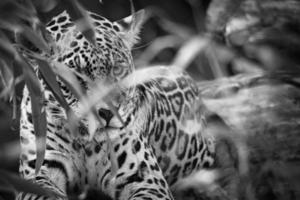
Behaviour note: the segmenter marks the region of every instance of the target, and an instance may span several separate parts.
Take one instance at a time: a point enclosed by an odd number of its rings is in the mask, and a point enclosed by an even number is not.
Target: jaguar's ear
[[[139,39],[139,35],[141,28],[147,17],[147,14],[145,10],[143,9],[129,16],[115,22],[114,21],[114,25],[118,26],[121,34],[129,48],[131,48],[137,43]]]

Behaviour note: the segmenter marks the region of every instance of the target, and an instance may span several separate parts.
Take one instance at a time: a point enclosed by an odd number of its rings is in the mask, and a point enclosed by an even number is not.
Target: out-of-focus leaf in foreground
[[[84,35],[89,42],[94,45],[96,44],[95,33],[92,25],[89,18],[86,10],[79,4],[77,0],[63,0],[64,5],[74,22],[75,22],[76,26],[80,32]]]
[[[0,76],[1,82],[0,89],[2,90],[0,94],[0,99],[8,100],[12,100],[12,99],[14,95],[14,91],[15,81],[12,70],[10,68],[7,64],[7,63],[0,59]]]
[[[16,60],[17,62],[18,67],[22,68],[22,69],[24,76],[25,81],[28,88],[31,100],[32,116],[34,127],[36,139],[36,142],[37,156],[35,165],[36,173],[38,173],[42,164],[44,160],[46,145],[46,137],[47,123],[45,110],[44,105],[44,95],[41,89],[41,86],[39,81],[34,72],[32,67],[26,61],[20,57]]]
[[[70,112],[70,108],[63,95],[57,81],[56,75],[53,71],[49,63],[43,60],[37,60],[37,62],[39,66],[40,71],[46,83],[49,87],[53,93],[55,97],[63,108],[64,108],[66,112]]]
[[[1,42],[0,48],[1,58],[7,62],[13,60],[18,53],[16,49],[15,49],[13,45],[8,38],[4,33],[0,31],[0,44]]]
[[[22,4],[17,2],[17,1],[2,0],[0,4],[1,10],[0,17],[1,21],[2,19],[11,20],[15,22],[20,22],[19,19],[22,19],[28,22],[32,21],[32,19],[36,18],[36,14],[35,9],[34,9],[30,6],[28,6],[32,3],[30,1],[26,1],[27,3]],[[13,12],[13,16],[12,14]]]
[[[6,171],[4,171],[0,169],[0,174],[1,180],[5,180],[5,182],[0,182],[0,193],[2,189],[3,190],[6,190],[4,191],[13,193],[17,191],[21,191],[23,192],[36,194],[46,196],[54,196],[53,192],[52,192],[49,190],[42,188],[35,184],[27,180],[20,178],[16,175]]]
[[[26,38],[29,41],[36,47],[41,50],[45,53],[50,54],[50,49],[48,44],[41,36],[37,31],[35,31],[28,27],[24,26],[22,28],[22,33],[21,31],[22,36]]]
[[[87,120],[88,118],[89,127],[90,139],[92,139],[95,132],[98,127],[97,126],[99,122],[98,121],[96,116],[98,116],[95,108],[95,104],[91,103],[90,100],[91,100],[93,95],[91,95],[94,91],[89,94],[85,93],[76,76],[77,74],[81,78],[87,81],[87,84],[91,84],[87,77],[84,76],[77,73],[75,73],[66,66],[64,64],[56,62],[53,62],[53,69],[60,79],[71,91],[75,97],[79,100],[79,104],[81,105],[81,110],[80,110],[75,114],[69,107],[67,111],[68,111],[67,115],[68,115],[71,131],[75,136],[78,135],[78,124],[81,124],[80,120],[88,115]],[[99,92],[95,93],[99,94]]]
[[[48,12],[54,8],[56,5],[57,7],[58,1],[56,0],[32,0],[33,4],[34,4],[38,11],[47,12]]]

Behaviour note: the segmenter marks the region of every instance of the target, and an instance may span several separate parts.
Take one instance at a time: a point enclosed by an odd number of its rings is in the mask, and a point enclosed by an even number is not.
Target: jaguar
[[[76,27],[67,13],[64,12],[53,18],[46,27],[55,42],[54,60],[63,64],[79,75],[83,75],[92,81],[105,80],[106,85],[121,80],[122,91],[113,98],[112,102],[119,114],[115,115],[105,104],[98,105],[100,119],[105,126],[98,128],[97,133],[91,140],[87,139],[89,134],[87,124],[79,127],[81,136],[76,138],[67,125],[67,115],[43,80],[37,66],[33,63],[44,91],[45,101],[45,111],[47,118],[47,129],[45,158],[42,166],[36,175],[35,165],[37,152],[35,143],[37,139],[34,132],[31,100],[27,87],[25,86],[21,105],[20,136],[22,152],[20,156],[20,174],[26,179],[33,181],[43,187],[52,191],[58,196],[54,199],[64,200],[68,198],[68,194],[83,194],[87,187],[100,189],[114,199],[173,199],[171,191],[176,182],[181,178],[189,175],[202,168],[209,167],[214,164],[214,143],[213,139],[202,134],[205,124],[201,107],[201,102],[196,84],[186,73],[176,72],[164,67],[154,67],[133,73],[134,67],[130,50],[137,41],[137,36],[143,21],[143,12],[136,13],[130,18],[136,20],[130,23],[128,18],[115,22],[111,22],[103,17],[89,12],[90,19],[95,29],[96,37],[96,45],[91,44]],[[63,82],[58,80],[62,92],[70,107],[76,111],[80,110],[80,102]],[[38,199],[44,200],[52,198],[28,193],[21,193],[17,196],[17,200]],[[88,82],[80,76],[76,76],[86,90],[90,90]]]
[[[51,191],[56,195],[55,199],[68,199],[68,194],[77,195],[84,194],[87,187],[101,189],[107,193],[111,198],[121,197],[117,199],[151,199],[159,198],[172,199],[168,186],[160,170],[153,170],[151,166],[157,166],[157,161],[152,151],[143,146],[142,138],[135,138],[136,133],[131,130],[126,131],[126,135],[133,135],[128,142],[127,147],[133,142],[140,141],[142,151],[131,156],[136,159],[137,164],[133,167],[125,165],[128,159],[121,154],[117,158],[116,165],[112,165],[110,159],[115,156],[109,152],[107,138],[101,134],[91,140],[86,137],[88,135],[87,126],[83,125],[79,127],[80,138],[72,134],[67,122],[67,114],[46,84],[37,64],[33,59],[28,60],[36,72],[44,92],[44,106],[47,122],[46,147],[44,161],[40,169],[36,171],[37,150],[35,145],[37,138],[35,134],[31,100],[28,88],[25,85],[21,104],[20,135],[21,151],[19,172],[26,179],[34,182],[42,187]],[[112,22],[97,14],[89,12],[89,19],[95,30],[96,45],[90,43],[77,28],[66,11],[64,11],[50,21],[47,25],[47,29],[53,41],[53,51],[51,57],[55,62],[60,63],[59,67],[67,67],[77,75],[78,80],[86,91],[90,90],[88,82],[101,80],[108,84],[122,79],[133,71],[134,67],[130,50],[137,41],[139,31],[144,18],[144,10],[116,22]],[[79,110],[81,105],[79,101],[64,82],[58,79],[61,90],[68,104],[75,112]],[[15,199],[22,200],[43,200],[54,198],[27,193],[19,193]],[[106,167],[112,168],[121,168],[112,173],[102,170]],[[149,154],[148,162],[142,161],[143,154]],[[132,173],[124,172],[124,166],[130,167]],[[122,139],[108,143],[112,145]],[[126,141],[122,141],[123,147],[126,146]]]

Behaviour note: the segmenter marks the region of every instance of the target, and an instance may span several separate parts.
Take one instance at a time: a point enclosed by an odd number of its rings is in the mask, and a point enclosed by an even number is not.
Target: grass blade
[[[174,60],[173,61],[172,67],[177,70],[182,71],[186,69],[199,53],[203,52],[208,46],[210,41],[207,38],[197,36],[192,38],[183,45],[179,50]]]
[[[47,85],[48,85],[56,99],[65,110],[67,112],[69,112],[70,108],[62,93],[57,81],[55,73],[53,71],[47,62],[43,60],[37,60],[37,62],[39,66],[40,71]]]
[[[15,2],[17,1],[5,1],[1,0],[0,6],[1,10],[0,17],[1,19],[14,18],[16,19],[19,18],[30,22],[33,18],[36,18],[36,12],[27,6],[26,8],[24,5],[17,3]]]
[[[57,0],[33,0],[33,3],[36,8],[39,12],[48,12],[55,8],[57,6],[58,2]]]
[[[5,180],[9,185],[13,186],[15,190],[23,192],[46,196],[53,196],[55,195],[52,191],[42,188],[36,184],[33,183],[27,180],[25,180],[14,174],[0,169],[0,174],[1,180]],[[5,188],[6,187],[7,189],[7,185],[5,186],[6,185],[2,186]],[[8,190],[10,188],[9,186]],[[0,186],[1,188],[1,184]]]
[[[34,45],[39,49],[49,54],[50,53],[50,49],[48,44],[47,43],[41,36],[42,35],[37,34],[37,32],[32,30],[32,29],[26,26],[22,26],[22,35]]]
[[[77,0],[63,0],[65,6],[69,14],[73,20],[76,25],[76,26],[78,29],[85,37],[91,44],[96,45],[95,33],[93,28],[92,23],[91,23],[86,10],[79,4]]]
[[[38,173],[43,163],[45,155],[46,143],[46,136],[47,124],[46,115],[44,107],[44,97],[43,93],[41,89],[40,83],[35,74],[32,67],[22,58],[18,58],[17,60],[17,64],[22,67],[26,85],[27,85],[31,99],[32,112],[32,116],[34,127],[36,139],[36,144],[37,156],[35,165],[36,173]]]
[[[14,47],[11,42],[5,35],[1,30],[0,32],[0,50],[1,58],[4,59],[5,57],[5,60],[9,60],[14,59],[14,58],[18,53]]]
[[[83,94],[82,88],[78,80],[72,71],[65,65],[61,63],[53,61],[54,67],[54,71],[68,87],[75,96],[76,98],[81,99],[79,98],[84,95]]]
[[[0,99],[3,98],[6,100],[11,100],[14,95],[15,90],[14,92],[15,81],[12,70],[10,68],[7,64],[6,62],[1,59],[0,60],[0,67],[1,81],[3,85],[3,90],[1,87],[2,91],[0,93]]]

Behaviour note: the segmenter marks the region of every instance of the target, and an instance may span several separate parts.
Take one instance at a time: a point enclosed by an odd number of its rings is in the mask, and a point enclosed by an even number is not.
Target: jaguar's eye
[[[116,76],[118,76],[122,74],[124,69],[124,66],[122,65],[117,65],[113,67],[113,74]]]

